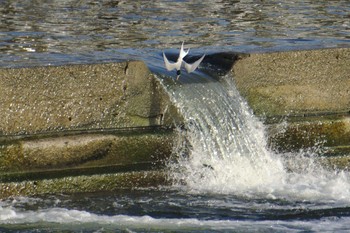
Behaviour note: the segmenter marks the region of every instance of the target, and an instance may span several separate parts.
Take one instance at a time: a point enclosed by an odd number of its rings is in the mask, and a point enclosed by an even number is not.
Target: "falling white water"
[[[172,99],[184,116],[186,127],[185,136],[187,143],[181,142],[178,147],[178,163],[172,165],[174,178],[185,183],[187,188],[196,192],[231,193],[235,195],[240,195],[263,198],[284,198],[300,200],[315,200],[332,201],[336,200],[350,202],[350,181],[348,172],[327,171],[312,161],[314,160],[300,155],[289,156],[289,163],[294,163],[304,164],[302,171],[294,172],[287,171],[285,167],[286,157],[269,151],[266,144],[265,130],[264,126],[252,113],[248,106],[235,87],[231,77],[226,77],[221,81],[199,82],[171,87]]]

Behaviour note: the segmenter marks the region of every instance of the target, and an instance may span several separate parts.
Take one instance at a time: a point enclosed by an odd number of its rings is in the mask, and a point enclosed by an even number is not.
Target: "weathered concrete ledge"
[[[62,192],[79,192],[106,191],[121,188],[148,185],[158,185],[166,178],[162,171],[165,162],[172,153],[172,147],[175,136],[172,127],[183,120],[158,81],[143,62],[136,61],[108,64],[84,65],[73,65],[54,67],[43,67],[8,69],[0,69],[0,198],[12,195],[19,195]]]
[[[322,148],[321,152],[322,156],[338,156],[329,158],[329,161],[336,161],[337,167],[345,168],[349,167],[350,147],[350,48],[328,49],[249,54],[242,55],[234,64],[232,70],[237,87],[240,92],[247,100],[254,113],[268,124],[268,132],[270,147],[279,152],[294,151],[315,147]]]
[[[92,65],[72,65],[53,67],[42,67],[11,69],[0,69],[0,97],[1,101],[0,112],[0,135],[31,134],[46,131],[60,130],[108,128],[133,127],[159,125],[171,125],[176,119],[176,108],[170,103],[169,98],[162,89],[158,81],[143,62],[137,61]]]
[[[236,84],[241,94],[245,97],[256,114],[260,116],[273,117],[277,116],[313,114],[345,112],[349,113],[350,109],[350,48],[338,48],[336,49],[327,49],[303,51],[276,52],[274,53],[252,54],[245,56],[234,64],[233,71]]]

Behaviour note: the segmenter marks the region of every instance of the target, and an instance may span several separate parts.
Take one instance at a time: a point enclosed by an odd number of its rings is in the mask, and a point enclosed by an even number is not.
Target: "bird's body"
[[[190,73],[194,71],[199,65],[202,61],[204,59],[205,55],[204,55],[199,59],[193,63],[192,64],[186,63],[183,59],[189,52],[190,49],[189,48],[186,52],[183,47],[184,43],[182,43],[178,59],[177,60],[175,63],[170,63],[163,51],[163,57],[165,64],[166,69],[169,71],[176,69],[177,73],[177,78],[179,78],[181,71],[182,64],[184,64],[184,66],[187,72]]]

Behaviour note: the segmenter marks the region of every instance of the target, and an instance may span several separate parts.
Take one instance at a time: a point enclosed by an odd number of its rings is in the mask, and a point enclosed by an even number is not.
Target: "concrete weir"
[[[122,188],[153,186],[167,183],[164,165],[171,157],[174,139],[178,136],[172,126],[183,122],[182,118],[157,79],[142,61],[130,61],[117,63],[88,65],[71,65],[54,67],[10,68],[0,69],[0,198],[18,195],[33,195],[55,193],[110,191]],[[321,147],[325,165],[337,168],[348,168],[350,156],[350,49],[344,48],[249,54],[229,56],[229,54],[207,55],[207,62],[223,61],[233,75],[237,88],[246,99],[256,115],[266,123],[268,130],[268,138],[271,148],[279,152],[297,151],[306,148]],[[219,60],[214,56],[220,56]]]
[[[175,135],[171,127],[182,119],[157,79],[150,72],[144,63],[139,61],[131,61],[108,64],[86,65],[71,65],[55,67],[45,67],[0,69],[0,198],[13,195],[30,195],[61,192],[80,192],[107,191],[123,188],[157,185],[166,181],[163,169],[165,160],[171,155]]]

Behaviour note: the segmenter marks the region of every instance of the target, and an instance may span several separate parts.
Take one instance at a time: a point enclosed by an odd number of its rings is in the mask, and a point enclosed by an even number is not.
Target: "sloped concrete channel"
[[[178,137],[172,126],[182,123],[182,118],[155,76],[151,73],[143,62],[136,61],[109,64],[79,65],[9,69],[0,69],[0,198],[16,195],[31,195],[53,193],[112,191],[117,189],[160,185],[168,183],[164,164],[171,158],[173,145]],[[256,115],[262,119],[268,127],[268,135],[270,147],[279,152],[294,151],[321,145],[325,165],[333,168],[348,169],[350,155],[350,48],[298,51],[240,55],[229,61],[232,65],[231,71],[240,92],[247,100]]]

